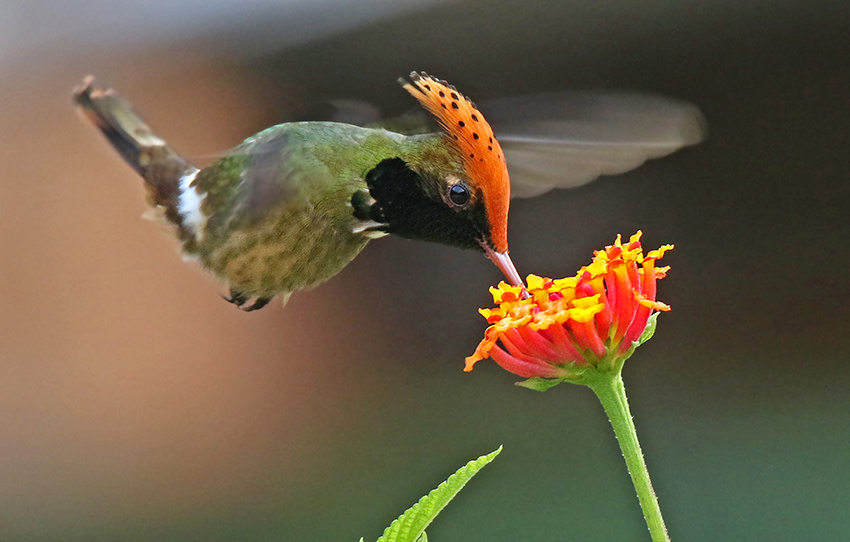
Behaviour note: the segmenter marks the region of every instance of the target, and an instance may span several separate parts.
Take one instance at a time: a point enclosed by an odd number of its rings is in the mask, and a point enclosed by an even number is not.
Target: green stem
[[[669,537],[649,475],[629,408],[621,375],[599,372],[584,381],[598,397],[612,425],[627,465],[632,480],[637,493],[644,516],[652,538],[653,542],[670,542]]]

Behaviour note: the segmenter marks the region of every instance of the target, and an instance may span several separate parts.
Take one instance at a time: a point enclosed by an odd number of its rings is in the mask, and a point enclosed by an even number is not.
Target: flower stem
[[[612,425],[624,457],[644,515],[653,542],[669,542],[670,540],[649,475],[629,408],[621,373],[614,374],[599,372],[584,381],[598,397]]]

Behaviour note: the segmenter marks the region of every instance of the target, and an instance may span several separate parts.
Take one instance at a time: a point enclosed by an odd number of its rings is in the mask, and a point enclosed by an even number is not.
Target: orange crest
[[[510,184],[508,172],[502,150],[490,126],[473,103],[445,81],[436,79],[423,72],[419,74],[413,71],[410,75],[412,83],[401,80],[405,89],[420,102],[425,109],[435,116],[446,131],[463,159],[464,168],[469,177],[468,181],[482,191],[485,209],[490,226],[494,247],[497,252],[507,252],[507,225],[510,196]]]

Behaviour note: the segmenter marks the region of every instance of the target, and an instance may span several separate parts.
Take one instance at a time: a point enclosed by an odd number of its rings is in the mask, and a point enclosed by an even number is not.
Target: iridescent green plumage
[[[411,164],[439,161],[444,168],[457,169],[456,161],[438,136],[408,137],[384,130],[363,128],[339,123],[310,122],[280,125],[266,130],[250,138],[224,158],[201,171],[191,185],[204,199],[201,209],[208,220],[199,238],[185,245],[186,252],[197,257],[204,266],[229,283],[232,289],[249,296],[264,297],[313,287],[336,274],[360,252],[370,239],[364,232],[355,232],[358,221],[352,214],[351,199],[355,192],[367,189],[365,175],[385,158],[400,157]]]

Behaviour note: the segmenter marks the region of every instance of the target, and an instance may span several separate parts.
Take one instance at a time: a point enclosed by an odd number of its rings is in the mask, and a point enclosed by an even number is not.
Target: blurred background
[[[128,96],[157,132],[201,164],[260,129],[287,120],[317,118],[329,98],[366,98],[397,114],[413,105],[395,79],[419,69],[450,80],[475,100],[567,88],[653,91],[697,104],[708,118],[709,140],[624,175],[514,203],[511,212],[511,253],[521,272],[563,277],[588,262],[593,250],[642,228],[646,248],[675,242],[658,296],[674,308],[660,319],[657,335],[628,362],[625,375],[637,426],[673,540],[838,540],[850,530],[850,340],[848,218],[850,199],[850,12],[844,1],[488,1],[214,0],[129,2],[0,1],[0,465],[0,541],[187,541],[374,540],[391,520],[465,461],[504,445],[505,450],[442,515],[428,532],[433,540],[649,540],[611,429],[589,389],[565,385],[542,394],[512,386],[516,378],[483,361],[471,375],[461,371],[487,325],[475,310],[490,303],[487,287],[501,277],[478,253],[390,238],[372,243],[345,271],[315,291],[294,295],[289,304],[246,315],[220,299],[223,288],[177,256],[177,243],[140,215],[146,210],[141,181],[74,111],[69,93],[89,73]]]

